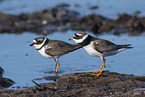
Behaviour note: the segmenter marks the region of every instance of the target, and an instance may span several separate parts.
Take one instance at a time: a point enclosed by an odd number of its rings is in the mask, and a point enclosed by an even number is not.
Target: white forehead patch
[[[36,40],[33,40],[34,43],[36,43]]]

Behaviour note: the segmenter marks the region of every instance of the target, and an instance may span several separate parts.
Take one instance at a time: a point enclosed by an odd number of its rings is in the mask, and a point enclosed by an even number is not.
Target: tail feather
[[[126,44],[124,45],[120,45],[119,44],[120,48],[124,48],[129,49],[134,48],[130,46],[132,44]]]

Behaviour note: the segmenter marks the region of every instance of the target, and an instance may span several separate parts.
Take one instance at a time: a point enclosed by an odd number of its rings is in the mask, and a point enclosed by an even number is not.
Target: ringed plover
[[[126,49],[129,49],[133,47],[130,47],[130,44],[121,45],[117,45],[107,40],[102,39],[93,37],[92,36],[87,34],[87,33],[82,32],[78,32],[74,34],[72,38],[70,38],[70,40],[74,40],[77,43],[81,45],[82,45],[82,46],[91,56],[100,57],[102,59],[103,63],[102,68],[101,66],[100,70],[94,71],[92,75],[96,75],[97,77],[100,76],[105,66],[105,63],[106,61],[104,57],[109,56],[115,55],[116,54]]]
[[[60,64],[58,60],[59,57],[63,55],[78,49],[82,47],[78,44],[71,44],[58,40],[50,40],[47,38],[43,37],[39,37],[34,39],[32,44],[29,46],[34,46],[39,53],[43,56],[49,58],[54,58],[55,64],[54,72],[56,72],[57,74]],[[57,65],[57,70],[56,68]]]

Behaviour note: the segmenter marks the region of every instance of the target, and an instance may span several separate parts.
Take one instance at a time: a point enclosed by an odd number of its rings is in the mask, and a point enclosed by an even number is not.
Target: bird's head
[[[76,32],[73,36],[73,37],[68,40],[73,40],[77,43],[82,43],[88,36],[88,34],[84,32]]]
[[[44,37],[39,37],[34,39],[32,44],[30,44],[30,46],[34,46],[36,49],[40,49],[46,42],[48,42],[49,39],[48,39]]]

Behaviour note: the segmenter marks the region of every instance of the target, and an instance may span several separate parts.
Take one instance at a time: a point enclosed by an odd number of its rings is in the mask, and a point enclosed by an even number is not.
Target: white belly
[[[92,56],[98,57],[102,57],[103,55],[99,52],[94,49],[91,44],[89,45],[88,45],[84,47],[83,48]]]
[[[44,47],[38,51],[42,56],[50,58],[54,58],[53,57],[45,53],[45,48]]]

